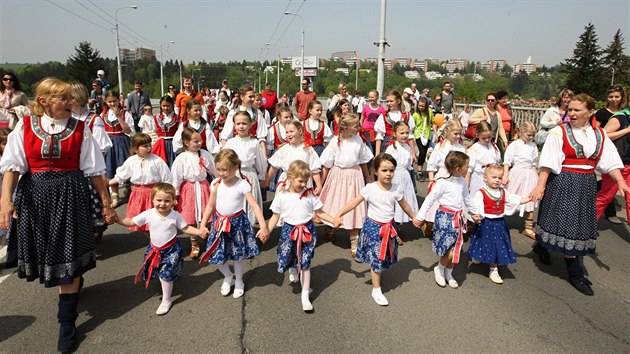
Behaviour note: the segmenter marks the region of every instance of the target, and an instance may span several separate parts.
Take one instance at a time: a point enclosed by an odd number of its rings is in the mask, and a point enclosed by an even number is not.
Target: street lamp
[[[194,83],[194,72],[196,71],[201,72],[201,69],[193,69],[191,72],[191,76],[193,80]],[[193,89],[194,91],[194,87],[193,85]],[[199,74],[198,77],[199,79]]]
[[[301,15],[287,11],[283,14],[285,15],[289,15],[297,17],[302,21],[301,45],[301,64],[300,83],[300,87],[301,89],[301,84],[304,79],[304,20]]]
[[[163,44],[164,43],[160,44],[160,65],[161,85],[161,97],[164,97],[164,84],[163,65],[164,61],[163,60]],[[171,42],[167,44],[167,51],[170,44],[175,44],[175,41],[169,41]]]
[[[119,10],[129,8],[133,9],[137,9],[139,7],[136,5],[131,5],[127,6],[121,7],[115,10],[115,19],[116,41],[116,45],[117,69],[118,77],[119,93],[122,97],[123,91],[123,87],[122,70],[120,56],[119,33],[118,28],[118,24],[117,15]]]

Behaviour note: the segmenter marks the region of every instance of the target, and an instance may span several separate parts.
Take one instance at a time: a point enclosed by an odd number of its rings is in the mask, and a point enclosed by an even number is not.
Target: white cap
[[[105,74],[104,70],[98,70],[97,73],[97,75],[105,75]]]
[[[402,91],[405,93],[412,95],[414,94],[412,90],[410,89],[412,88],[406,88]]]

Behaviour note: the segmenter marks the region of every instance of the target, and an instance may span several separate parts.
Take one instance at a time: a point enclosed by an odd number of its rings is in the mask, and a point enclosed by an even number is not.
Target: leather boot
[[[525,236],[534,240],[536,239],[536,235],[533,229],[533,219],[525,219],[524,224],[525,222],[525,228],[523,232],[521,233]]]
[[[59,294],[58,312],[57,317],[60,324],[60,328],[58,342],[58,351],[63,352],[68,352],[73,350],[76,344],[76,331],[75,322],[78,315],[76,311],[78,303],[78,293],[72,294]]]
[[[197,238],[191,238],[191,249],[190,258],[193,259],[198,259],[200,255],[200,246]]]
[[[425,221],[422,231],[427,239],[432,240],[433,233],[433,229],[434,223]]]

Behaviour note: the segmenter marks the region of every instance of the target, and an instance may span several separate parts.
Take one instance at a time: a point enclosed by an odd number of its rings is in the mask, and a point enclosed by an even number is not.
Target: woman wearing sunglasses
[[[469,118],[468,125],[473,125],[485,120],[490,124],[492,131],[493,141],[496,145],[500,137],[502,144],[500,147],[503,152],[507,146],[508,141],[506,135],[502,122],[501,115],[496,108],[497,104],[497,95],[493,92],[485,94],[486,103],[486,107],[477,109]]]
[[[8,127],[13,129],[17,120],[24,115],[29,115],[30,111],[27,107],[29,103],[27,96],[21,91],[20,83],[16,75],[10,72],[3,72],[2,76],[2,80],[0,84],[0,128]]]

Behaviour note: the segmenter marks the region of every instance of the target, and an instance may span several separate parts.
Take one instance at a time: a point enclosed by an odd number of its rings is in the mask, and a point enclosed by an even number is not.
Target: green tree
[[[628,70],[630,66],[630,58],[624,54],[624,40],[619,29],[618,29],[609,45],[603,52],[603,63],[611,72],[606,74],[614,74],[615,80],[617,82],[628,83]]]
[[[593,24],[589,23],[585,28],[585,32],[580,36],[573,53],[573,57],[566,59],[565,63],[562,63],[563,70],[567,73],[566,86],[577,93],[586,93],[590,95],[601,99],[605,93],[606,81],[603,76],[604,70],[601,64],[602,51],[597,42],[598,38]]]
[[[98,70],[103,68],[104,62],[100,55],[99,51],[92,48],[91,43],[83,40],[75,49],[75,53],[69,57],[66,64],[69,78],[84,84],[87,87],[91,87],[91,82],[95,76],[97,71]],[[115,86],[115,78],[110,75],[110,82],[112,86]]]

